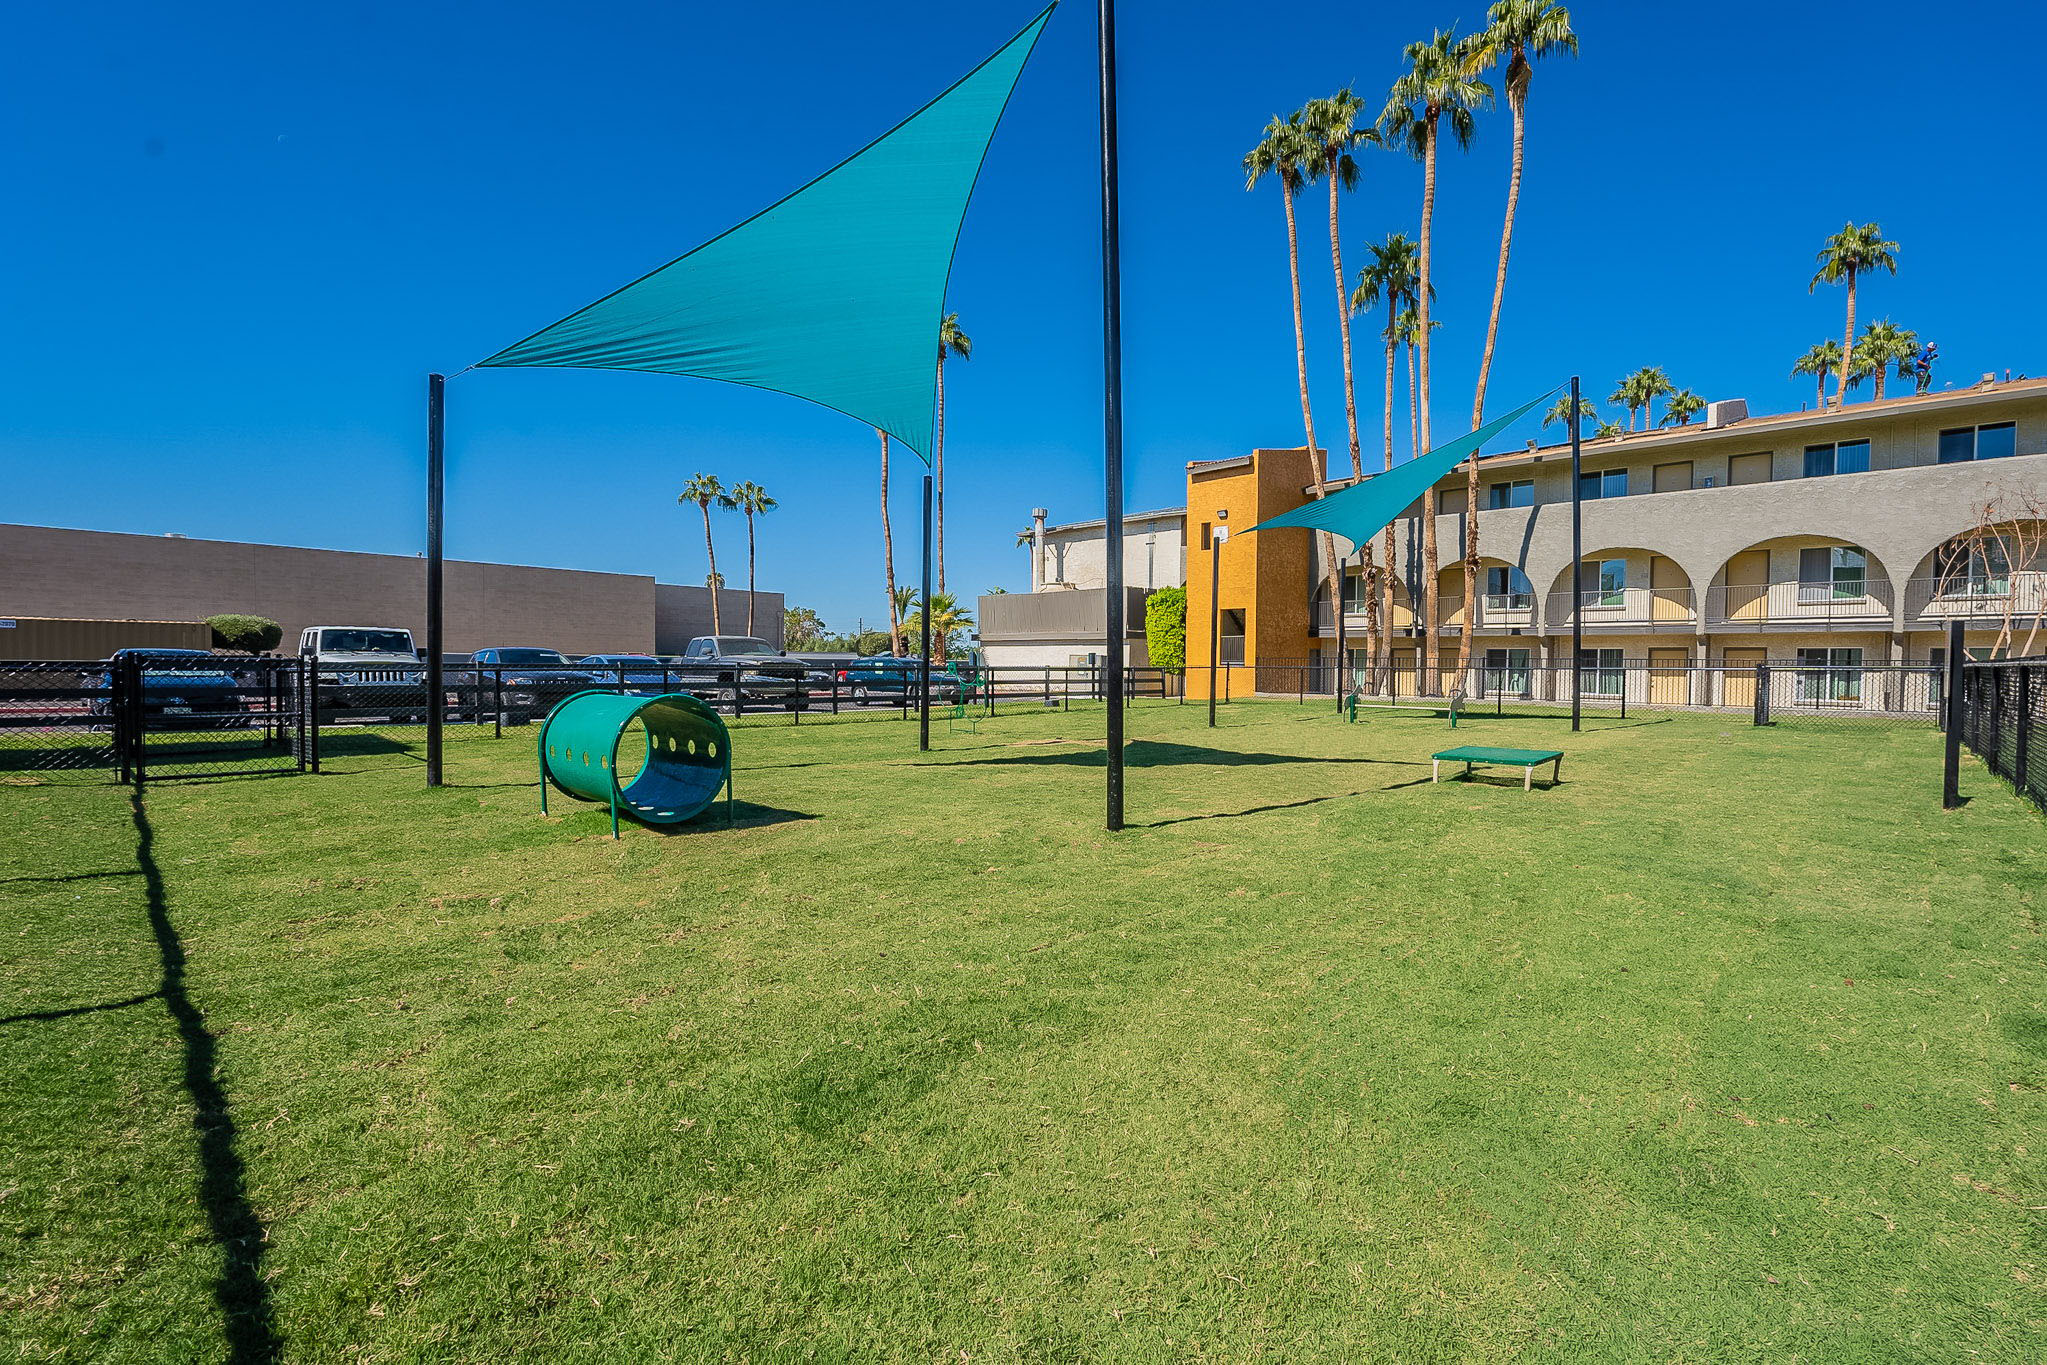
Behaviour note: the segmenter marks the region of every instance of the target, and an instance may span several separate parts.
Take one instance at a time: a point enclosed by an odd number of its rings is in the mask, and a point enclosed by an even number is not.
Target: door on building
[[[1756,700],[1755,667],[1766,659],[1766,651],[1761,648],[1728,648],[1722,653],[1721,688],[1722,704],[1731,707],[1752,708]]]
[[[1772,454],[1767,451],[1732,456],[1729,462],[1728,484],[1741,485],[1767,482],[1771,480]]]
[[[1653,488],[1654,492],[1683,491],[1693,489],[1693,464],[1689,460],[1656,465],[1653,471]]]
[[[1728,561],[1726,572],[1726,618],[1730,620],[1759,620],[1766,615],[1769,556],[1766,550],[1753,550],[1738,554]]]
[[[1486,693],[1518,697],[1530,696],[1530,650],[1526,648],[1490,648],[1485,651],[1483,686]]]
[[[1402,693],[1413,696],[1418,690],[1417,663],[1417,651],[1412,648],[1403,649],[1395,648],[1392,653],[1395,688]]]
[[[1655,621],[1682,621],[1691,617],[1689,578],[1675,562],[1662,556],[1652,555],[1650,561],[1651,595],[1651,619]]]
[[[1652,705],[1685,705],[1689,703],[1690,650],[1680,647],[1650,649],[1648,654],[1649,670],[1648,702]]]

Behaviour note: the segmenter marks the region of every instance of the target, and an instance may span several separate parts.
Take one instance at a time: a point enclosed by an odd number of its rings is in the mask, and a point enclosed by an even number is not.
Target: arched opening
[[[1521,568],[1502,559],[1482,556],[1480,560],[1479,607],[1477,622],[1480,627],[1525,627],[1533,624],[1534,589]],[[1439,569],[1438,590],[1441,623],[1446,630],[1461,630],[1466,612],[1464,567],[1462,561]]]
[[[1987,654],[2028,654],[2047,637],[2047,518],[2025,517],[2000,518],[1993,510],[1980,524],[1946,540],[1918,564],[1907,584],[1906,613],[1909,627],[1938,630],[1958,621],[1964,623],[1972,646]],[[1988,642],[1979,642],[1978,635],[1988,633]]]
[[[1866,621],[1873,624],[1889,621],[1895,601],[1890,576],[1876,557],[1860,545],[1824,535],[1796,535],[1757,542],[1731,556],[1716,573],[1708,594],[1708,619],[1717,625],[1776,624],[1828,621]]]
[[[1689,576],[1674,559],[1642,547],[1610,547],[1589,552],[1582,562],[1581,586],[1577,602],[1572,599],[1572,576],[1568,566],[1557,575],[1548,600],[1546,622],[1550,629],[1568,628],[1575,608],[1587,630],[1674,628],[1696,620],[1695,593]]]

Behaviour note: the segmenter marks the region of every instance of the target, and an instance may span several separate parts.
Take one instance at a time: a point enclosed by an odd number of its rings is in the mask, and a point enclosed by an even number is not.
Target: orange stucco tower
[[[1307,530],[1285,528],[1238,539],[1254,524],[1302,505],[1313,476],[1307,448],[1253,450],[1247,457],[1188,463],[1186,529],[1187,620],[1186,624],[1187,696],[1206,699],[1211,684],[1208,666],[1219,598],[1223,661],[1247,664],[1299,664],[1313,659],[1316,643],[1309,634],[1311,538]],[[1219,596],[1211,598],[1211,576],[1220,570]],[[1218,546],[1217,529],[1227,529],[1230,537]]]

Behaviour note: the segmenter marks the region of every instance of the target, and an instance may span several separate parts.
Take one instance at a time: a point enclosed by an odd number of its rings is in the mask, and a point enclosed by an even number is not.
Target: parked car
[[[737,636],[706,636],[692,639],[673,665],[673,675],[682,689],[712,700],[729,696],[736,686],[744,699],[777,701],[792,711],[808,707],[805,664],[757,638]]]
[[[429,702],[422,663],[410,632],[402,628],[347,626],[311,626],[301,632],[299,653],[312,656],[317,668],[316,695],[321,721],[342,717],[381,717],[415,723],[425,721]]]
[[[603,685],[605,677],[576,667],[557,650],[535,647],[493,647],[476,650],[472,657],[482,689],[496,688],[508,711],[522,715],[544,713],[571,694]]]
[[[600,686],[618,687],[622,677],[624,692],[643,695],[660,695],[674,688],[663,660],[650,655],[628,654],[599,654],[586,656],[576,661],[578,666],[588,669],[601,678]]]
[[[140,661],[141,708],[147,728],[236,729],[252,724],[239,682],[222,664],[218,657],[203,650],[133,648],[116,651],[106,662],[104,670],[84,679],[88,685],[100,691],[87,704],[91,715],[111,718],[116,674],[123,672],[131,659]]]
[[[913,699],[917,696],[920,665],[919,659],[891,656],[874,656],[855,660],[841,668],[837,674],[838,690],[857,701],[883,699],[899,702],[905,698]],[[964,699],[968,685],[958,676],[934,666],[931,678],[932,699],[945,704],[956,704]]]

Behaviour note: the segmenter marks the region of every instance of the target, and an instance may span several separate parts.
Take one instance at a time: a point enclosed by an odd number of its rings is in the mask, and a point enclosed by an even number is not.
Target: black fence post
[[[1963,623],[1958,620],[1950,623],[1948,640],[1943,771],[1943,809],[1956,809],[1962,804],[1959,789],[1960,754],[1967,707],[1963,694],[1965,676],[1963,665]]]
[[[2029,790],[2030,733],[2033,707],[2031,696],[2031,669],[2022,665],[2013,667],[2016,709],[2013,778],[2014,784],[2022,794]]]
[[[141,658],[135,654],[126,658],[125,674],[126,706],[126,724],[132,751],[132,781],[139,789],[146,781],[147,753],[146,714],[143,703]]]
[[[494,738],[501,739],[504,715],[502,688],[502,669],[492,667],[492,707],[494,731]],[[476,692],[480,700],[482,679],[481,666],[472,663],[472,667],[478,669],[476,676]]]
[[[1770,686],[1770,669],[1766,660],[1756,663],[1754,679],[1753,724],[1758,727],[1770,724],[1769,692]]]

